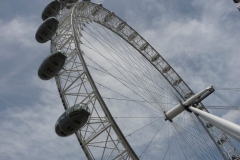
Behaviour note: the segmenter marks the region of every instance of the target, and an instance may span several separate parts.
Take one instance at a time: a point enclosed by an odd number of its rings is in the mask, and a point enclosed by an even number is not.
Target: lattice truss
[[[84,53],[81,49],[81,33],[85,26],[89,23],[95,22],[104,26],[112,31],[121,37],[131,45],[150,62],[176,91],[182,100],[186,100],[194,94],[192,91],[182,79],[175,71],[153,47],[133,29],[129,25],[114,14],[101,6],[90,2],[79,2],[75,6],[71,6],[67,9],[62,10],[58,17],[60,21],[59,27],[56,34],[53,38],[51,44],[51,50],[61,50],[65,52],[68,58],[64,69],[55,77],[61,99],[65,109],[66,109],[76,104],[83,103],[87,103],[91,111],[91,115],[86,125],[80,130],[76,134],[80,144],[89,159],[94,159],[93,155],[99,155],[99,159],[134,159],[130,150],[120,137],[115,126],[106,113],[101,104],[94,88],[89,82],[89,78],[82,63],[81,57]],[[229,159],[234,155],[239,155],[239,154],[225,134],[215,127],[210,125],[205,121],[197,116],[196,117],[200,122],[208,133],[226,160]],[[200,104],[198,107],[204,111],[208,112],[204,105]],[[74,36],[78,34],[78,38]]]
[[[83,103],[88,105],[91,111],[91,114],[87,123],[83,128],[76,133],[78,139],[82,147],[86,153],[88,153],[87,157],[90,159],[94,159],[93,155],[99,155],[101,159],[132,159],[129,155],[118,136],[116,134],[113,128],[111,123],[108,119],[100,105],[94,91],[91,87],[83,67],[79,58],[79,52],[76,47],[76,43],[74,37],[71,22],[71,16],[70,18],[71,11],[69,10],[61,14],[65,16],[60,17],[60,23],[59,28],[55,37],[52,42],[52,50],[58,49],[64,51],[68,57],[64,69],[56,77],[56,81],[63,104],[65,109],[75,105],[76,104]]]

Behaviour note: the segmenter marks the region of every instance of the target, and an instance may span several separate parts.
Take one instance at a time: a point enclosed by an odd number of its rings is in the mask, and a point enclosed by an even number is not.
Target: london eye
[[[75,134],[79,144],[83,150],[87,159],[150,159],[197,159],[240,159],[240,155],[230,140],[229,136],[240,142],[240,127],[230,122],[212,116],[202,102],[216,90],[210,84],[195,94],[181,77],[161,55],[135,30],[123,20],[100,4],[93,3],[89,0],[80,1],[72,0],[68,1],[62,0],[51,2],[44,10],[42,15],[43,23],[39,28],[36,35],[36,40],[42,44],[51,39],[51,53],[43,62],[39,69],[38,74],[41,79],[48,80],[54,77],[63,106],[66,111],[60,117],[56,123],[56,133],[60,136],[64,137]]]

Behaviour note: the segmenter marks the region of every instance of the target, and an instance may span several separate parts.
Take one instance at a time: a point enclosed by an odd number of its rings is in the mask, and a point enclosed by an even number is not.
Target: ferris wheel
[[[36,38],[38,42],[43,43],[51,39],[51,55],[46,58],[38,70],[39,77],[44,80],[55,78],[61,100],[66,111],[58,120],[55,128],[58,135],[64,137],[75,134],[79,143],[88,159],[162,159],[240,159],[240,155],[226,134],[240,141],[239,126],[208,115],[208,109],[200,102],[214,92],[213,86],[208,87],[195,95],[184,81],[160,54],[136,31],[120,18],[100,4],[96,4],[86,0],[79,2],[75,0],[52,1],[45,9],[42,16],[44,22],[37,31]],[[226,123],[225,127],[220,125]]]

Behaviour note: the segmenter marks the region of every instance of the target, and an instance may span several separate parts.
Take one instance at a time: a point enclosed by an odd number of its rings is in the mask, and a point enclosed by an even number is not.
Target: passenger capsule
[[[49,17],[51,18],[47,18],[38,29],[36,33],[35,39],[36,37],[37,42],[42,43],[44,43],[51,39],[56,31],[57,30],[59,21],[55,18],[53,17]]]
[[[51,3],[47,5],[42,14],[42,19],[45,20],[50,17],[56,17],[56,16],[59,12],[61,8],[61,2],[57,1],[55,1],[51,2]]]
[[[55,127],[55,131],[57,135],[61,137],[65,137],[71,135],[79,129],[83,127],[86,123],[90,114],[90,111],[87,105],[85,104],[78,104],[66,110],[59,118],[56,123]]]
[[[39,78],[43,80],[48,80],[50,79],[60,72],[60,71],[63,67],[65,63],[65,61],[67,57],[60,51],[57,51],[55,52],[49,56],[44,60],[39,68],[38,73]]]

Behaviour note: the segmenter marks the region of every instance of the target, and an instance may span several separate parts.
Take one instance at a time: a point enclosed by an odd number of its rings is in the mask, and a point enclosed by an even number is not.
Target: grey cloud
[[[64,111],[53,79],[49,82],[42,81],[36,76],[37,70],[41,62],[49,52],[49,43],[42,45],[35,42],[34,38],[36,29],[41,23],[40,15],[44,7],[50,1],[38,1],[34,3],[29,1],[22,3],[19,1],[12,1],[10,2],[0,2],[4,9],[0,12],[7,17],[1,17],[0,25],[1,37],[3,37],[0,42],[1,52],[1,74],[0,85],[1,89],[0,96],[13,105],[7,103],[0,99],[1,103],[0,123],[3,128],[0,132],[1,137],[0,141],[2,145],[0,153],[0,159],[76,159],[85,158],[83,152],[74,136],[63,139],[58,137],[54,132],[54,125],[57,118]],[[113,11],[120,17],[125,20],[155,47],[167,60],[194,91],[197,92],[206,87],[212,84],[219,87],[237,87],[240,85],[239,78],[239,38],[240,36],[236,29],[240,26],[239,17],[239,13],[231,1],[186,1],[182,2],[170,1],[156,1],[152,0],[144,1],[131,0],[119,1],[93,1],[102,4],[108,9]],[[235,112],[213,111],[214,113],[232,121],[239,123],[238,117],[239,113]],[[238,94],[226,94],[227,97],[239,104],[240,100]],[[134,125],[139,125],[142,123],[134,120]],[[118,109],[113,108],[113,112],[118,113]],[[238,149],[240,148],[239,143],[235,143]],[[210,104],[211,100],[205,103]],[[127,125],[123,123],[123,128]]]

